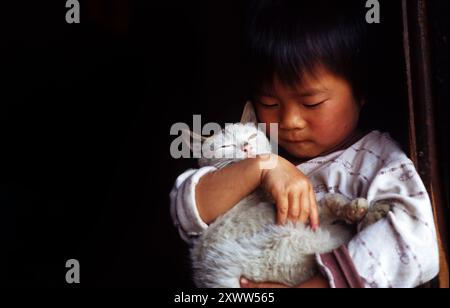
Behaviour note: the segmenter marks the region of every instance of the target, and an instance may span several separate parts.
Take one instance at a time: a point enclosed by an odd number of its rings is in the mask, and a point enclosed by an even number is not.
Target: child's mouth
[[[303,139],[285,139],[281,138],[282,141],[289,143],[303,143],[307,141]]]

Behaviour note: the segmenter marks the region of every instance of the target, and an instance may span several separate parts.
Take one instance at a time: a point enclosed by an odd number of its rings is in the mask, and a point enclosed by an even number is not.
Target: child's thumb
[[[242,288],[246,288],[250,287],[250,283],[249,280],[243,277],[240,280],[241,289]]]

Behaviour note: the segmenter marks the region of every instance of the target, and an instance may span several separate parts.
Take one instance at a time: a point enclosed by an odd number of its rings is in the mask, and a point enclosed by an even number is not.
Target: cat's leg
[[[358,227],[358,230],[361,230],[369,226],[386,217],[388,213],[392,210],[392,205],[386,202],[377,202],[372,206],[368,209],[367,213]]]
[[[345,206],[351,201],[342,195],[338,194],[326,194],[320,201],[321,207],[321,211],[324,215],[328,215],[330,211],[332,215],[336,217],[342,217],[343,213],[343,208],[344,210]]]
[[[358,198],[351,201],[345,197],[339,194],[326,194],[321,201],[322,205],[326,207],[336,218],[343,220],[350,224],[356,223],[362,220],[368,210],[368,203],[366,199],[362,198]]]

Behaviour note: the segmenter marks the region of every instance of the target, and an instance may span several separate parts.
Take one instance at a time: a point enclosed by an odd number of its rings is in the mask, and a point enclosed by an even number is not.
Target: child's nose
[[[305,128],[306,124],[306,122],[301,113],[301,110],[299,110],[298,106],[292,105],[293,104],[288,104],[283,109],[280,115],[279,124],[279,128],[281,129],[288,130],[301,129]]]

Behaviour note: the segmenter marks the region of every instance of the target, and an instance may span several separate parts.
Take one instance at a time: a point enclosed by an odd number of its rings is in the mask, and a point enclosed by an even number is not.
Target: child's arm
[[[289,219],[295,221],[299,220],[304,223],[311,219],[312,226],[317,228],[318,222],[317,206],[311,184],[307,177],[292,164],[288,161],[276,155],[272,155],[276,160],[276,166],[271,169],[261,169],[262,158],[249,159],[239,162],[228,167],[205,175],[199,182],[196,189],[196,195],[197,207],[202,218],[207,224],[209,224],[226,212],[246,196],[260,186],[269,193],[276,202],[277,212],[277,223],[284,224]]]
[[[261,177],[262,173],[259,167],[260,157],[248,159],[241,161],[219,170],[213,171],[203,176],[199,181],[196,187],[196,203],[200,217],[207,224],[211,224],[216,218],[225,213],[246,196],[255,190],[259,185],[261,181]]]
[[[311,183],[304,174],[288,161],[276,155],[271,155],[276,162],[275,167],[267,170],[261,169],[261,162],[267,162],[267,158],[259,157],[242,161],[221,169],[208,167],[197,170],[191,170],[181,175],[177,180],[171,194],[171,213],[173,221],[178,228],[183,239],[188,242],[202,233],[207,227],[211,223],[221,215],[225,213],[246,196],[260,186],[268,192],[276,202],[278,223],[285,223],[287,219],[305,222],[310,219],[313,227],[317,227],[319,222],[315,197]]]
[[[366,287],[415,287],[427,282],[436,276],[439,270],[439,262],[436,235],[430,199],[420,178],[411,161],[405,159],[392,162],[379,171],[371,182],[367,194],[367,199],[373,204],[378,202],[389,203],[392,207],[386,218],[360,231],[348,244],[330,253],[317,256],[319,265],[333,287],[357,287],[362,285]]]

